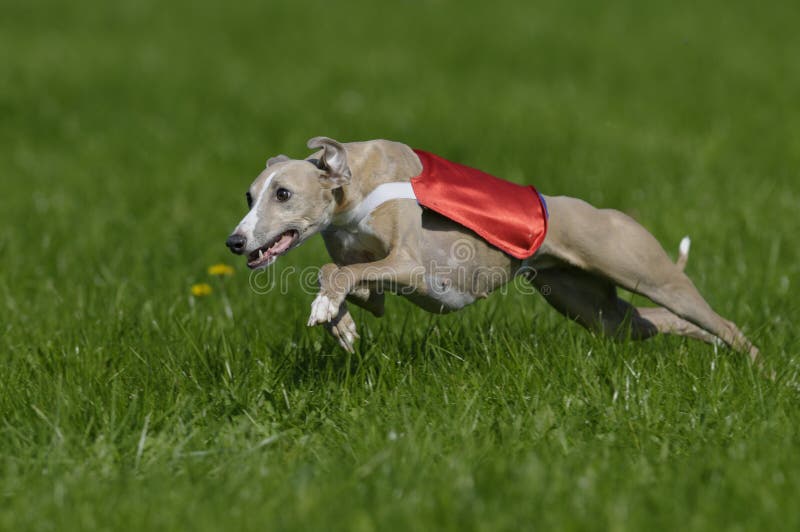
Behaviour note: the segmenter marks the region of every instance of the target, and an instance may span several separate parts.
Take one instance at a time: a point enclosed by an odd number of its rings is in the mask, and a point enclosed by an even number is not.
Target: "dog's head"
[[[284,254],[324,228],[330,223],[335,205],[334,190],[349,183],[351,176],[344,147],[337,141],[324,137],[315,137],[308,141],[308,148],[322,150],[317,159],[293,160],[283,155],[268,159],[266,167],[251,185],[246,195],[249,211],[226,241],[227,245],[233,253],[247,256],[249,268],[256,269],[268,266],[279,256]]]

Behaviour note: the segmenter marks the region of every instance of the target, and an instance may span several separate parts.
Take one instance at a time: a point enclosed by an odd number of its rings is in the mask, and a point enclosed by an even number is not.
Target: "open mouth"
[[[288,230],[281,234],[277,237],[260,248],[252,252],[248,256],[248,260],[247,264],[249,268],[254,269],[268,266],[279,256],[288,251],[298,239],[299,233],[295,230]]]

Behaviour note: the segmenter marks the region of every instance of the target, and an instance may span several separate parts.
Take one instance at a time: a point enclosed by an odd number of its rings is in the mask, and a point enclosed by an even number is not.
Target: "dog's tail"
[[[689,236],[684,236],[680,242],[679,247],[679,253],[678,258],[676,262],[677,267],[682,271],[684,270],[688,259],[691,243]]]

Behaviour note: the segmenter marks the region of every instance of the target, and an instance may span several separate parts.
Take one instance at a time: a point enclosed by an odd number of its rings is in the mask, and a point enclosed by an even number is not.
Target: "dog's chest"
[[[323,240],[332,259],[339,264],[352,264],[370,262],[383,258],[386,254],[385,247],[379,239],[367,228],[360,227],[355,230],[337,228],[323,232]]]

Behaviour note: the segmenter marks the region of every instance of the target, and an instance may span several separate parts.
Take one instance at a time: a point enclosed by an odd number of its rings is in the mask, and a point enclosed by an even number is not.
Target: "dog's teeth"
[[[263,251],[261,250],[259,250],[259,260],[263,259]]]

